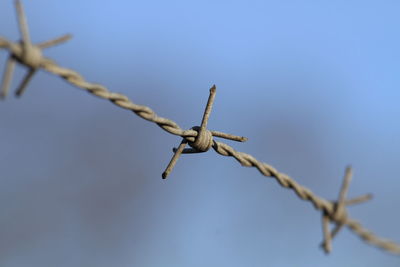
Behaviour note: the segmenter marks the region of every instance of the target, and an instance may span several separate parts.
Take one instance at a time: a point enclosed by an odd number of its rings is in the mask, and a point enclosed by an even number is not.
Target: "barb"
[[[257,168],[262,175],[273,178],[283,187],[291,189],[299,198],[310,202],[318,210],[322,212],[324,239],[322,246],[327,253],[331,250],[331,241],[343,226],[346,226],[366,242],[387,251],[400,255],[400,245],[388,240],[382,239],[366,229],[358,222],[349,217],[345,208],[348,205],[357,204],[371,199],[372,195],[366,195],[352,199],[346,201],[346,195],[351,177],[351,169],[347,168],[344,182],[337,201],[329,201],[316,195],[309,189],[299,184],[287,175],[279,172],[271,166],[256,159],[251,155],[237,151],[225,143],[215,141],[212,137],[219,137],[236,141],[247,141],[245,137],[234,136],[221,132],[207,130],[206,128],[215,95],[215,85],[210,90],[210,95],[201,126],[195,126],[188,130],[181,129],[178,124],[171,120],[159,116],[149,107],[133,103],[127,96],[117,93],[110,92],[107,88],[102,85],[88,82],[78,73],[72,70],[59,66],[51,60],[42,56],[41,49],[55,45],[70,39],[70,35],[65,36],[36,45],[31,44],[27,25],[21,2],[17,0],[16,5],[22,39],[21,43],[13,43],[4,38],[0,37],[0,48],[4,48],[10,52],[2,86],[2,95],[6,96],[14,67],[16,62],[28,67],[30,70],[17,91],[20,95],[37,70],[42,69],[61,77],[68,82],[94,95],[107,100],[122,108],[133,111],[138,116],[156,124],[169,133],[183,137],[182,141],[178,148],[174,150],[175,154],[163,175],[164,179],[172,169],[181,153],[192,153],[205,152],[212,147],[218,154],[235,158],[243,166]],[[335,227],[330,233],[329,229],[329,223],[334,223]],[[191,145],[191,149],[185,149],[186,144]]]
[[[339,199],[337,202],[333,202],[334,206],[334,210],[332,214],[329,214],[324,211],[322,216],[323,229],[324,237],[325,239],[321,245],[326,253],[329,253],[331,250],[331,241],[342,228],[346,224],[348,215],[347,216],[346,205],[357,204],[370,200],[373,196],[370,194],[361,196],[350,200],[346,200],[346,196],[348,191],[349,184],[352,177],[352,171],[351,166],[347,167],[345,176],[341,190],[339,195]],[[335,223],[335,226],[331,233],[329,231],[329,223],[331,222]]]
[[[42,55],[42,49],[56,45],[69,40],[72,36],[67,35],[36,45],[31,43],[27,21],[21,2],[18,0],[15,1],[19,28],[22,39],[19,43],[11,43],[3,39],[0,40],[0,44],[4,43],[4,45],[9,47],[10,52],[10,56],[7,63],[6,70],[4,74],[0,94],[0,98],[4,98],[7,96],[11,80],[16,62],[19,62],[28,68],[28,72],[19,86],[16,91],[16,96],[21,96],[24,92],[29,82],[43,62],[45,60]]]
[[[216,87],[214,84],[210,91],[209,98],[203,116],[202,122],[200,127],[195,125],[192,129],[198,132],[198,134],[194,142],[189,141],[184,138],[177,149],[174,147],[174,154],[171,160],[166,169],[162,174],[162,178],[166,179],[169,174],[172,170],[181,154],[183,153],[187,154],[192,153],[200,153],[208,151],[215,143],[212,136],[216,136],[236,141],[246,141],[247,138],[236,136],[229,134],[217,132],[216,134],[206,129],[207,127],[209,117],[211,113],[213,103],[215,98],[216,91]],[[187,143],[193,148],[185,149]]]

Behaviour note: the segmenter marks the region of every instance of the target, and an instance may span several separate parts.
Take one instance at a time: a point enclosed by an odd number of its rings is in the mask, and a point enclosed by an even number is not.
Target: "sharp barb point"
[[[183,139],[178,148],[174,152],[174,154],[169,163],[166,169],[162,175],[163,179],[167,179],[166,178],[172,170],[174,167],[177,161],[185,147],[187,143],[188,142],[184,139]]]
[[[9,89],[11,81],[15,67],[16,63],[14,59],[11,57],[8,58],[6,65],[6,69],[3,75],[3,78],[1,90],[1,98],[5,98],[8,94]]]
[[[210,92],[215,93],[216,91],[216,85],[215,84],[210,88]]]
[[[339,196],[338,204],[339,208],[341,208],[345,205],[345,201],[348,190],[352,176],[352,169],[351,167],[347,167],[346,170],[345,175],[342,186],[340,191]]]
[[[327,214],[323,214],[322,219],[322,226],[323,230],[324,240],[322,244],[323,250],[324,248],[325,253],[329,253],[331,250],[331,234],[329,230],[329,224],[330,220],[328,215]]]
[[[26,45],[32,43],[30,42],[29,31],[26,18],[21,1],[17,0],[15,2],[17,13],[18,19],[18,23],[20,31],[22,38],[23,43],[26,44]]]
[[[373,197],[373,195],[371,194],[365,194],[367,195],[363,195],[355,198],[354,199],[346,200],[346,205],[353,205],[363,203],[372,199]]]
[[[206,130],[210,114],[211,114],[212,107],[214,102],[216,92],[216,88],[214,87],[213,86],[210,90],[209,98],[208,99],[201,123],[201,127],[200,131],[202,131]]]
[[[67,34],[65,35],[64,35],[55,39],[38,44],[37,46],[42,49],[48,48],[62,43],[65,42],[66,42],[72,38],[72,36],[71,34]]]
[[[17,97],[23,96],[22,95],[25,91],[27,87],[28,83],[29,83],[33,76],[36,72],[36,70],[35,69],[31,69],[26,75],[15,93]]]

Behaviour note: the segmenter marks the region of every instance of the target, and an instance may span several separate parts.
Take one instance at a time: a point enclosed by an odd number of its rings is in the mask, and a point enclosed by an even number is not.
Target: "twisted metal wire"
[[[144,119],[155,123],[166,131],[172,134],[187,138],[193,142],[198,133],[193,130],[182,130],[177,123],[169,119],[158,116],[151,108],[133,103],[127,96],[118,93],[110,92],[104,85],[87,82],[79,73],[73,70],[59,66],[52,60],[44,57],[40,59],[39,67],[64,79],[68,82],[77,87],[87,91],[92,94],[99,97],[110,101],[120,107],[132,111],[140,117]],[[0,47],[9,50],[14,55],[20,56],[23,54],[22,49],[18,44],[13,43],[2,37],[0,37]]]
[[[156,124],[169,133],[183,137],[183,142],[191,144],[199,143],[201,135],[201,131],[194,127],[188,130],[181,129],[177,123],[169,119],[158,116],[152,109],[146,106],[133,103],[127,96],[109,91],[105,86],[87,81],[76,71],[59,66],[53,61],[42,56],[37,49],[42,49],[60,43],[70,38],[66,36],[49,41],[36,45],[30,44],[28,31],[23,27],[27,27],[23,12],[21,3],[17,0],[16,2],[18,14],[20,19],[20,29],[24,39],[19,43],[13,43],[4,38],[0,37],[0,47],[9,51],[12,59],[26,66],[32,70],[43,69],[62,78],[71,84],[88,92],[93,95],[107,100],[124,109],[130,110],[140,117]],[[309,189],[301,185],[284,173],[281,173],[271,166],[258,160],[249,154],[237,151],[230,146],[224,143],[212,140],[212,147],[217,153],[221,155],[235,158],[242,166],[257,168],[262,175],[273,178],[283,187],[291,189],[300,199],[308,201],[313,204],[315,209],[322,211],[325,240],[322,245],[326,252],[330,252],[330,241],[337,233],[343,225],[345,225],[367,243],[392,253],[400,255],[400,245],[388,240],[381,238],[363,227],[359,222],[348,217],[345,206],[363,202],[371,198],[370,194],[350,200],[345,200],[345,195],[347,191],[349,178],[352,174],[347,173],[338,201],[329,201],[316,195]],[[216,131],[210,131],[205,129],[206,122],[209,116],[205,114],[203,118],[202,126],[208,133],[208,138],[215,136],[230,139],[237,141],[246,141],[244,137],[233,136],[228,134]],[[330,233],[328,229],[329,223],[334,223],[337,227]],[[10,79],[11,74],[6,71],[5,80]],[[31,77],[22,83],[25,87]],[[211,147],[207,146],[204,152]]]
[[[237,151],[228,145],[220,142],[215,142],[214,150],[220,155],[234,157],[242,166],[249,167],[256,167],[262,175],[273,178],[283,187],[293,190],[300,199],[308,201],[312,203],[315,209],[320,210],[330,215],[333,215],[335,210],[335,203],[334,203],[316,195],[311,190],[306,187],[301,185],[286,174],[280,172],[270,165],[266,163],[259,161],[251,155],[249,154]],[[355,220],[349,218],[345,218],[344,224],[362,239],[366,242],[389,252],[400,255],[400,245],[392,241],[381,238],[370,231],[363,227],[361,223]]]

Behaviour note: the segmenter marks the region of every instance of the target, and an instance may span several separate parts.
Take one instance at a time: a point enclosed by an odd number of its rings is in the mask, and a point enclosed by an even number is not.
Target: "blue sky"
[[[90,81],[101,83],[113,91],[126,94],[136,103],[149,106],[160,115],[174,120],[184,129],[200,124],[209,89],[213,84],[217,84],[217,95],[208,128],[249,137],[246,143],[229,143],[236,149],[250,154],[286,173],[319,195],[329,199],[336,199],[346,165],[351,164],[355,170],[349,196],[372,192],[375,198],[368,203],[350,209],[351,216],[379,235],[400,242],[400,217],[392,209],[400,204],[398,171],[400,143],[399,106],[399,3],[394,1],[78,1],[23,1],[33,42],[39,42],[70,33],[75,37],[68,43],[46,50],[45,54],[63,66],[77,70]],[[154,125],[86,93],[43,71],[35,76],[21,100],[11,96],[0,104],[0,160],[2,170],[0,192],[0,260],[1,266],[339,266],[398,266],[400,259],[366,244],[346,229],[334,239],[332,255],[326,256],[318,246],[322,239],[321,216],[309,203],[299,200],[292,191],[281,188],[275,181],[211,151],[203,154],[181,156],[168,181],[161,180],[161,174],[172,156],[171,148],[179,144],[180,139],[167,134]],[[19,40],[13,1],[3,1],[0,5],[0,35],[12,40]],[[26,70],[20,67],[14,77],[13,90]],[[6,53],[0,50],[0,70],[5,68]]]

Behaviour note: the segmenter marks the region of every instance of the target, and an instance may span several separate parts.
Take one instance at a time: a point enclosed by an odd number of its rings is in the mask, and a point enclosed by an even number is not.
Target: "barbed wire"
[[[169,119],[158,116],[151,108],[133,103],[127,96],[109,91],[105,86],[87,81],[76,71],[59,66],[52,60],[43,56],[42,50],[49,47],[62,43],[70,39],[72,35],[67,35],[35,45],[31,43],[26,19],[20,0],[15,1],[20,32],[23,40],[15,43],[0,36],[0,48],[6,49],[10,54],[6,64],[6,69],[4,73],[0,95],[1,98],[6,98],[16,63],[20,63],[28,68],[28,72],[16,91],[16,96],[22,96],[29,82],[38,70],[43,69],[62,78],[71,84],[86,91],[95,96],[108,100],[119,107],[132,111],[140,117],[156,124],[169,133],[183,138],[178,148],[173,148],[174,154],[162,176],[165,180],[168,176],[182,153],[196,153],[205,152],[212,148],[221,155],[235,158],[244,167],[255,167],[264,176],[274,178],[281,186],[292,190],[300,199],[308,201],[313,204],[314,208],[322,212],[322,220],[324,240],[321,246],[327,254],[331,251],[331,241],[345,225],[363,240],[368,243],[389,252],[400,255],[400,245],[396,243],[378,236],[363,227],[360,222],[352,219],[348,216],[346,206],[364,202],[372,198],[371,193],[352,199],[346,199],[347,192],[352,175],[351,167],[347,167],[342,187],[337,201],[330,201],[316,195],[309,189],[301,185],[287,175],[278,171],[274,167],[258,160],[249,154],[237,151],[229,145],[214,140],[214,136],[235,141],[244,142],[247,138],[216,131],[207,130],[207,123],[210,115],[216,92],[215,84],[211,89],[209,97],[202,120],[201,126],[195,126],[188,130],[184,130],[175,122]],[[333,230],[328,229],[330,224],[334,224]],[[187,144],[192,148],[185,148]]]

